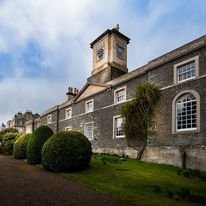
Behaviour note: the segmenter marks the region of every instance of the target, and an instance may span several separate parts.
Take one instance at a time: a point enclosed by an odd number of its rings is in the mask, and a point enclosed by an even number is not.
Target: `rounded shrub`
[[[0,143],[2,141],[3,137],[6,133],[18,133],[18,130],[14,128],[7,128],[1,131],[0,132]]]
[[[81,133],[76,131],[62,131],[54,135],[46,141],[43,147],[42,152],[42,165],[44,169],[59,172],[71,171],[76,170],[81,170],[87,168],[90,162],[91,158],[92,151],[91,144],[87,138]]]
[[[8,155],[11,155],[13,152],[13,147],[14,143],[18,137],[19,136],[18,133],[7,133],[3,136],[1,144],[3,152],[4,153]]]
[[[29,140],[27,147],[27,154],[26,152],[27,162],[29,164],[40,164],[41,162],[41,152],[43,145],[47,139],[53,135],[53,133],[52,129],[47,126],[41,126],[35,130],[32,135],[30,139]]]
[[[13,154],[15,159],[24,159],[26,158],[26,154],[28,142],[31,136],[31,134],[23,134],[15,141],[13,149]]]

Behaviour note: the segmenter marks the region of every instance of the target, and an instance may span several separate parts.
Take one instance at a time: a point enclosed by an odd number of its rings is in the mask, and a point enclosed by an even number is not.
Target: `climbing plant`
[[[124,127],[124,129],[126,137],[128,144],[128,146],[132,147],[138,151],[137,155],[137,159],[140,159],[147,144],[147,138],[149,134],[149,128],[151,124],[153,117],[154,117],[155,109],[156,108],[161,95],[160,92],[159,88],[156,84],[147,82],[143,82],[143,83],[137,85],[135,92],[134,92],[132,100],[127,102],[121,107],[120,111],[121,115],[125,118]]]

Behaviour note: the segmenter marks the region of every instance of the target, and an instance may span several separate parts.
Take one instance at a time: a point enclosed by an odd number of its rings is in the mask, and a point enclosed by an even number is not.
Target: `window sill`
[[[194,133],[198,133],[201,131],[198,129],[193,129],[191,130],[182,130],[173,132],[172,134],[189,134]]]
[[[66,117],[65,120],[71,119],[73,117]]]
[[[125,138],[124,134],[123,136],[116,136],[112,139],[118,139]]]
[[[126,102],[126,100],[122,100],[124,101],[116,102],[113,104],[116,105]]]
[[[180,81],[181,82],[177,81],[176,80],[175,85],[177,85],[187,82],[197,79],[199,76],[195,76],[195,77],[190,78]]]
[[[85,114],[94,112],[92,111],[86,111]]]

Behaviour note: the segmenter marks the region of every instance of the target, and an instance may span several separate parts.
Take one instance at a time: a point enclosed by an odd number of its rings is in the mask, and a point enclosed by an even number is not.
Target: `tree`
[[[124,127],[124,129],[128,145],[138,151],[137,158],[138,159],[140,160],[144,150],[147,144],[147,138],[149,134],[149,126],[151,125],[152,119],[153,119],[156,107],[161,95],[160,91],[158,86],[152,83],[147,82],[143,82],[143,83],[137,85],[135,92],[133,95],[133,99],[131,101],[127,102],[121,107],[120,111],[121,115],[125,118]]]

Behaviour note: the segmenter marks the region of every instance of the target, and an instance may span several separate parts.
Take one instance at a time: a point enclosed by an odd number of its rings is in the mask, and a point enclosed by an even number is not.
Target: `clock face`
[[[123,47],[117,45],[117,57],[121,59],[123,59],[123,55],[124,49]]]
[[[97,58],[97,60],[99,60],[103,58],[104,56],[104,48],[99,48],[101,49],[98,49],[96,54]]]

